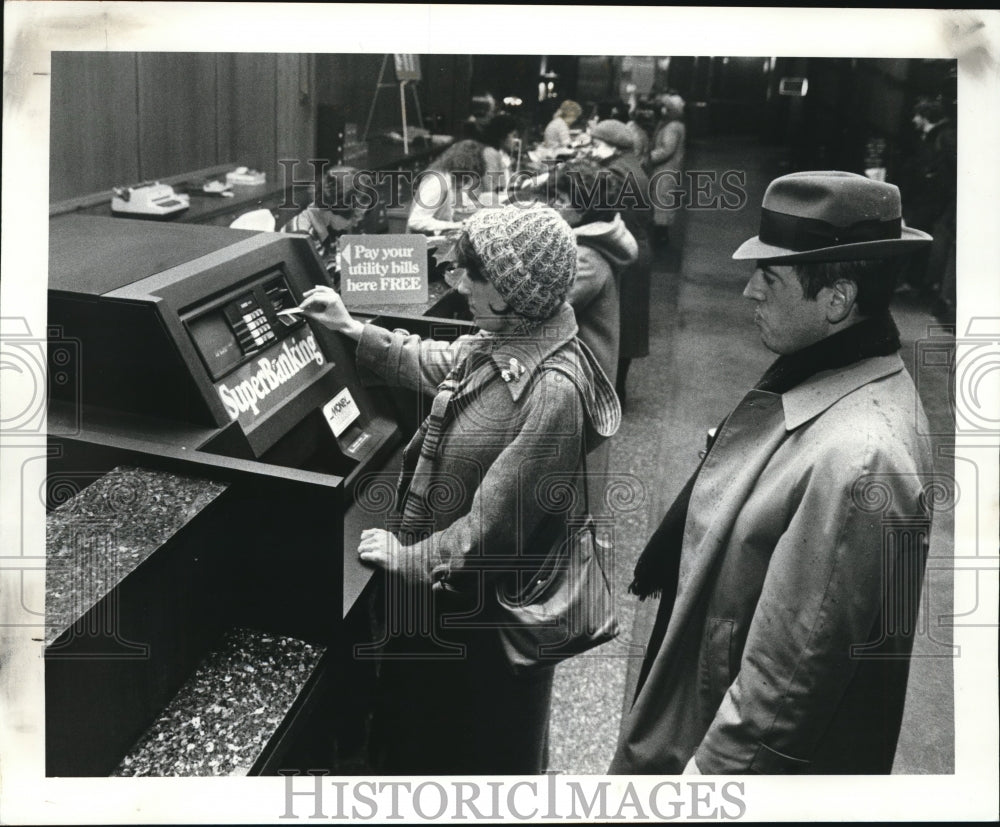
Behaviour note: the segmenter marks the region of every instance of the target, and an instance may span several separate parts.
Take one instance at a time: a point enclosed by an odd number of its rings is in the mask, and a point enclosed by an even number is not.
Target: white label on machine
[[[348,389],[344,389],[323,406],[323,412],[330,427],[335,437],[339,437],[360,414],[359,410]]]

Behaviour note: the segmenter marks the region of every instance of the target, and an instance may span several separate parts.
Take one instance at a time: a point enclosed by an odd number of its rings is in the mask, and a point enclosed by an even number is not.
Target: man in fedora
[[[641,598],[660,594],[661,602],[631,707],[611,767],[611,773],[886,773],[891,770],[901,719],[929,525],[924,495],[932,471],[924,414],[899,355],[899,335],[888,309],[895,278],[907,255],[930,243],[929,235],[903,226],[898,188],[845,172],[800,172],[774,179],[764,197],[759,235],[745,242],[732,257],[756,263],[743,295],[756,304],[754,320],[764,345],[779,357],[717,429],[697,471],[679,495],[639,559],[630,590]]]

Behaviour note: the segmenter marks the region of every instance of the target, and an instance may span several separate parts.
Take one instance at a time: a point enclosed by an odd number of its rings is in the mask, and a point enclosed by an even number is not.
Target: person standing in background
[[[616,120],[604,120],[591,127],[592,155],[600,165],[613,172],[619,180],[618,209],[626,226],[638,245],[637,259],[621,273],[619,286],[621,318],[629,322],[621,327],[618,370],[616,380],[616,390],[624,408],[627,398],[627,376],[633,359],[649,355],[649,306],[651,286],[652,254],[649,239],[651,208],[649,193],[650,182],[634,150],[631,132],[623,122]]]
[[[579,327],[579,337],[592,351],[609,378],[614,381],[617,375],[620,335],[620,313],[618,285],[621,273],[638,258],[638,244],[628,230],[616,208],[620,181],[614,173],[589,159],[578,159],[562,165],[555,176],[555,197],[551,204],[571,227],[577,243],[577,275],[566,299],[574,309]]]
[[[490,193],[505,192],[519,157],[521,124],[513,115],[501,112],[493,117],[482,131],[482,141],[485,146],[484,153],[485,172],[482,187],[483,192]]]
[[[615,208],[618,198],[619,179],[611,170],[601,167],[591,159],[581,158],[567,163],[558,170],[555,183],[556,196],[552,205],[572,228],[577,248],[577,274],[567,296],[567,302],[573,307],[579,328],[578,337],[592,352],[610,380],[614,382],[617,374],[621,333],[620,303],[618,286],[621,274],[638,256],[638,245]],[[611,440],[590,448],[588,472],[605,478],[610,471]],[[599,499],[589,504],[593,514],[605,514],[606,506]]]
[[[675,209],[670,208],[671,200],[670,192],[681,187],[686,145],[686,129],[683,119],[685,104],[679,94],[668,94],[657,98],[659,120],[652,140],[648,161],[651,179],[657,196],[653,199],[653,246],[663,249],[669,242],[670,229],[675,222]]]
[[[640,100],[635,110],[632,114],[627,124],[633,138],[633,152],[642,164],[644,169],[648,167],[648,158],[650,147],[652,129],[655,125],[655,113],[648,101]]]
[[[909,206],[905,217],[909,225],[931,233],[935,239],[922,267],[915,268],[912,285],[932,300],[932,311],[941,321],[953,321],[956,301],[955,271],[957,199],[957,131],[954,123],[939,100],[921,97],[915,105],[912,123],[919,136],[915,153],[901,186],[906,193]]]
[[[497,111],[497,105],[495,97],[490,92],[480,92],[472,96],[470,103],[470,113],[467,119],[463,122],[460,138],[483,141],[483,131],[488,123],[495,115]]]

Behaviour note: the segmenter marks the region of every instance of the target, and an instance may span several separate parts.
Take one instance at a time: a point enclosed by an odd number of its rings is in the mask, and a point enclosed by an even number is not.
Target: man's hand
[[[304,315],[330,329],[344,334],[356,341],[360,339],[364,327],[363,323],[356,320],[349,314],[339,294],[329,286],[318,286],[305,292],[300,308]]]
[[[413,582],[430,582],[429,572],[424,562],[412,547],[403,547],[392,533],[377,528],[362,530],[358,551],[359,557],[363,562],[371,564],[388,572],[401,575],[407,580]]]

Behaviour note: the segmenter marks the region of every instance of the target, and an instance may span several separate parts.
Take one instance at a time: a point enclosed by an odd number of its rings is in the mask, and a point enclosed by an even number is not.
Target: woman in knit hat
[[[307,293],[302,309],[310,318],[357,341],[358,369],[388,384],[422,392],[433,398],[429,415],[405,449],[394,514],[380,521],[393,531],[375,527],[362,531],[359,558],[383,572],[381,595],[385,608],[378,696],[373,723],[373,771],[385,774],[529,774],[543,771],[553,668],[515,675],[489,622],[499,577],[533,574],[548,551],[566,537],[566,508],[582,509],[582,497],[565,497],[565,482],[577,480],[585,430],[588,447],[617,431],[621,413],[612,386],[590,352],[579,343],[573,309],[564,301],[576,271],[576,242],[568,224],[551,208],[512,206],[481,211],[466,221],[458,245],[457,290],[466,297],[480,332],[449,343],[429,340],[353,320],[335,291],[321,286]]]

